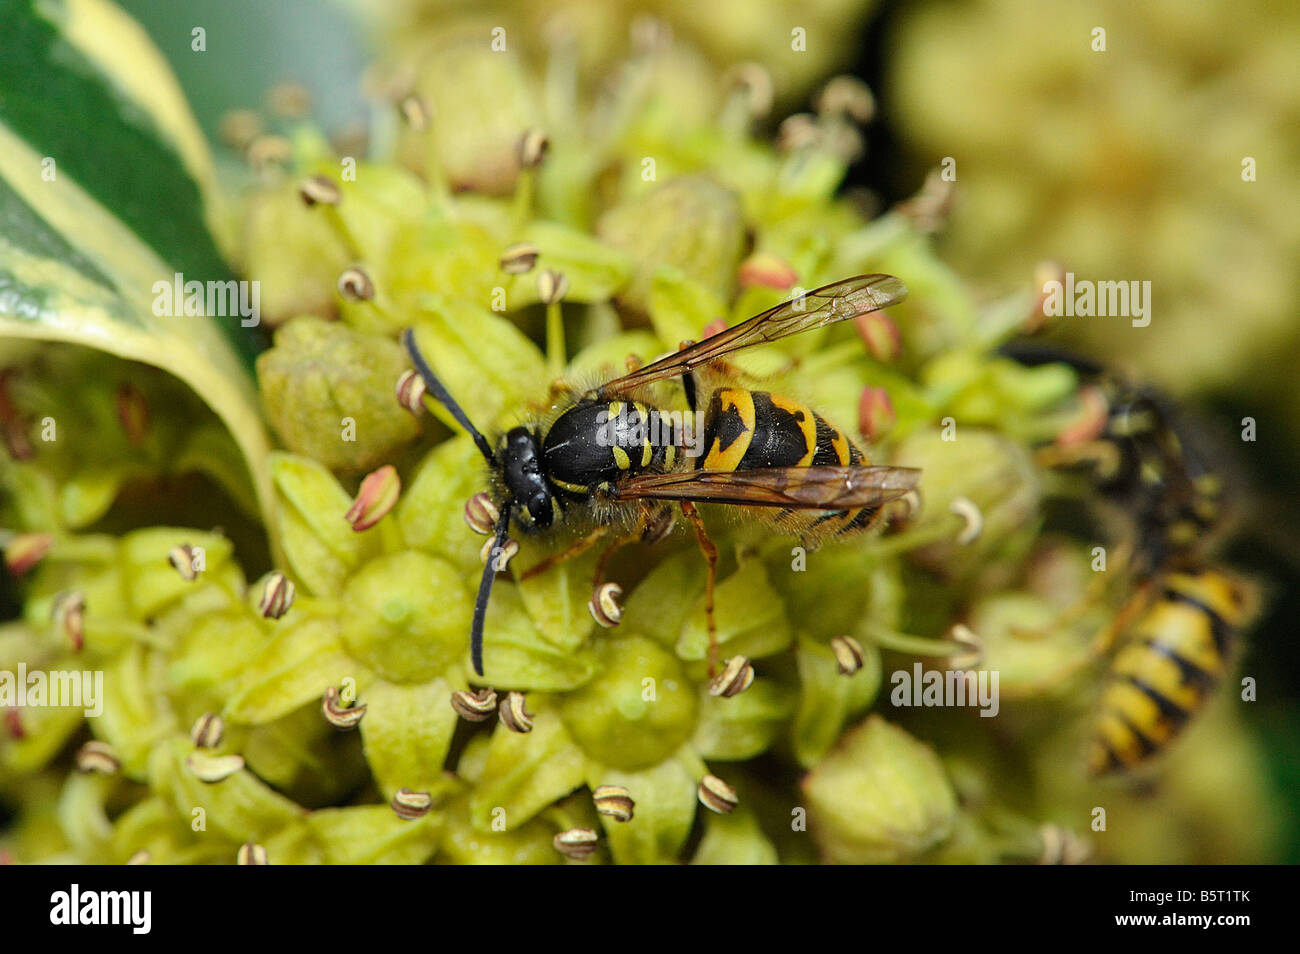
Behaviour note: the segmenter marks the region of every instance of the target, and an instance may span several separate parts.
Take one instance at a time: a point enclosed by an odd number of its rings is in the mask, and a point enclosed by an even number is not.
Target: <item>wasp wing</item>
[[[847,510],[880,505],[903,496],[918,486],[921,471],[917,469],[881,466],[811,466],[762,468],[750,470],[699,470],[634,476],[615,482],[613,492],[615,500],[655,499],[692,501],[809,510]]]
[[[742,349],[779,339],[879,310],[897,303],[906,297],[907,289],[902,280],[887,274],[869,274],[846,279],[818,288],[720,332],[604,385],[600,389],[601,397],[616,390],[627,390],[686,373]]]

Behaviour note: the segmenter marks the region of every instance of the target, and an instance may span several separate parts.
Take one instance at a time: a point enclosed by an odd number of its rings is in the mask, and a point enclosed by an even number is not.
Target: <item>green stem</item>
[[[552,377],[559,377],[563,374],[566,363],[566,353],[565,332],[561,305],[558,301],[547,305],[547,348],[548,370]]]
[[[969,650],[969,647],[954,641],[934,639],[907,634],[870,624],[866,624],[862,629],[877,645],[903,654],[938,657],[949,657]]]
[[[514,234],[521,236],[524,228],[531,221],[536,185],[536,170],[529,168],[520,171],[517,181],[512,204],[512,224]]]

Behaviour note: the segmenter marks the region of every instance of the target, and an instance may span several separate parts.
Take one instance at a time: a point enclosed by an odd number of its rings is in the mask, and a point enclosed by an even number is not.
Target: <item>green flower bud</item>
[[[318,211],[304,205],[295,180],[286,180],[282,187],[255,196],[247,208],[243,232],[242,258],[243,270],[249,279],[259,282],[262,293],[260,304],[262,318],[268,325],[276,326],[299,314],[330,315],[335,309],[337,276],[349,263],[350,254],[343,241]]]
[[[598,678],[563,699],[561,713],[565,725],[574,739],[590,757],[606,765],[632,770],[655,764],[673,755],[694,732],[698,703],[695,687],[688,682],[680,662],[656,643],[644,637],[631,635],[601,641],[596,651],[604,671]]]
[[[1034,548],[1027,590],[1000,591],[983,594],[971,604],[966,623],[980,640],[982,660],[978,668],[999,672],[999,693],[1009,699],[1039,695],[1060,689],[1070,676],[1082,670],[1095,657],[1091,639],[1114,619],[1115,608],[1088,591],[1103,571],[1089,568],[1100,565],[1081,547],[1058,544]]]
[[[880,648],[869,642],[863,647],[863,665],[848,676],[842,671],[835,653],[828,644],[808,638],[800,638],[796,656],[801,688],[793,730],[793,748],[798,761],[805,766],[812,766],[831,749],[848,719],[859,714],[870,705],[879,690],[882,673]]]
[[[415,551],[405,551],[369,561],[347,584],[343,597],[341,632],[344,647],[358,661],[396,683],[424,681],[448,670],[467,654],[472,602],[459,573],[446,561]],[[439,704],[446,707],[445,698]]]
[[[289,450],[313,457],[332,470],[355,474],[383,464],[399,448],[418,436],[418,423],[397,405],[393,395],[394,384],[408,364],[399,345],[377,336],[359,334],[345,326],[305,315],[289,322],[275,334],[275,346],[260,356],[257,365],[264,407],[274,429]]]
[[[187,819],[193,817],[194,809],[203,808],[206,831],[223,835],[236,843],[245,840],[264,838],[299,817],[305,811],[272,789],[246,769],[242,768],[219,781],[211,783],[200,780],[185,764],[194,747],[187,735],[179,733],[174,736],[157,740],[149,753],[148,775],[155,790],[168,795],[177,811]]]
[[[94,720],[96,734],[114,748],[120,758],[122,775],[135,780],[145,778],[148,762],[159,741],[171,733],[183,729],[165,694],[165,672],[159,652],[137,645],[118,656],[104,671],[102,701],[103,712]],[[194,746],[185,737],[191,751]]]
[[[202,579],[220,579],[233,550],[231,542],[223,536],[191,530],[172,528],[151,528],[132,532],[123,538],[121,550],[125,580],[134,614],[139,618],[149,618],[158,614],[162,609],[194,589]],[[168,560],[174,547],[186,545],[194,548],[196,576],[194,580],[186,580]],[[94,613],[94,607],[88,605],[88,612]]]
[[[742,805],[727,815],[710,814],[707,819],[704,836],[690,863],[699,865],[770,865],[778,863],[777,851],[763,832],[754,814]]]
[[[540,818],[533,818],[525,823],[512,826],[509,813],[505,817],[508,827],[502,830],[471,824],[466,799],[459,799],[447,807],[446,827],[437,860],[442,863],[458,864],[537,865],[556,864],[563,860],[551,843],[557,829]]]
[[[738,266],[744,253],[746,226],[738,195],[704,176],[676,178],[631,198],[610,209],[601,217],[596,230],[607,243],[627,253],[633,259],[634,273],[630,285],[620,293],[620,300],[644,312],[651,310],[651,288],[657,268],[667,265],[678,269],[722,300],[730,300],[735,287]],[[675,347],[678,341],[665,343]]]
[[[767,749],[792,708],[790,694],[768,680],[757,680],[744,691],[732,698],[717,697],[701,691],[698,725],[692,741],[696,750],[704,759],[743,760],[754,757]]]
[[[957,810],[956,798],[935,751],[876,715],[842,737],[839,746],[802,781],[812,832],[827,862],[846,864],[864,864],[915,861],[945,840],[952,832]]]
[[[1042,490],[1028,450],[996,433],[949,422],[945,429],[929,429],[913,433],[899,443],[892,464],[922,468],[922,508],[915,525],[918,534],[932,530],[945,538],[913,553],[916,559],[928,568],[959,579],[984,568],[991,560],[1031,541],[1036,530]],[[944,527],[951,528],[951,536],[942,534]]]
[[[416,89],[428,105],[431,119],[428,133],[415,133],[423,147],[410,150],[416,159],[436,168],[448,185],[458,190],[467,189],[486,194],[503,194],[511,189],[520,170],[519,143],[524,132],[535,125],[539,112],[527,75],[512,51],[495,51],[477,36],[440,44],[426,59],[428,65]]]
[[[499,728],[493,732],[469,805],[470,815],[475,828],[484,833],[504,828],[510,830],[524,824],[553,802],[571,792],[585,781],[587,759],[566,730],[555,698],[544,694],[529,694],[528,705],[535,713],[535,726],[533,732],[522,734]]]
[[[421,791],[431,791],[441,783],[443,765],[458,721],[456,711],[447,703],[454,685],[445,679],[436,678],[425,683],[401,685],[379,680],[364,680],[360,688],[367,713],[359,725],[367,761],[383,795],[390,798],[401,786]]]
[[[54,759],[84,724],[83,710],[70,707],[25,706],[6,709],[0,722],[0,737],[6,741],[0,749],[0,766],[8,773],[26,774],[38,771]],[[9,678],[16,679],[14,671],[10,670]]]
[[[358,865],[387,864],[410,865],[424,863],[436,850],[443,826],[443,819],[435,812],[414,821],[401,820],[386,804],[320,809],[293,823],[266,839],[265,849],[272,864],[313,864]]]

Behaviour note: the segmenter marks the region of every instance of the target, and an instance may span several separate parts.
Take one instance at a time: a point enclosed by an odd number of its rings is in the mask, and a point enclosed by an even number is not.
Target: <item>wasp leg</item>
[[[524,580],[545,572],[559,564],[577,557],[594,545],[609,532],[609,525],[600,525],[584,536],[578,538],[563,550],[546,557],[520,574],[517,579]]]
[[[608,546],[602,551],[597,561],[593,576],[593,590],[598,590],[605,581],[605,573],[608,564],[613,555],[627,543],[631,542],[633,538],[628,536],[622,536],[610,542]]]
[[[1150,579],[1140,584],[1134,592],[1125,602],[1113,620],[1095,636],[1092,652],[1096,656],[1101,656],[1108,652],[1114,645],[1119,636],[1129,628],[1133,622],[1149,609],[1156,595],[1157,590]]]
[[[694,415],[697,409],[697,398],[696,381],[693,372],[688,372],[682,375],[682,383],[689,412]]]
[[[714,595],[717,571],[718,553],[717,547],[711,540],[695,505],[689,501],[681,501],[681,507],[684,515],[691,523],[696,535],[698,545],[707,563],[707,574],[705,603],[706,619],[709,637],[709,675],[712,679],[718,669],[718,649],[714,608]]]
[[[652,506],[640,501],[640,512],[636,526],[631,532],[617,537],[602,552],[597,562],[593,580],[593,589],[599,588],[605,582],[605,571],[609,561],[617,551],[627,544],[638,541],[653,544],[664,538],[672,529],[674,522],[671,506]]]
[[[1036,463],[1042,467],[1050,469],[1075,467],[1084,464],[1091,464],[1099,478],[1109,479],[1117,473],[1120,466],[1119,451],[1111,441],[1094,440],[1072,445],[1050,445],[1040,448],[1035,454]]]

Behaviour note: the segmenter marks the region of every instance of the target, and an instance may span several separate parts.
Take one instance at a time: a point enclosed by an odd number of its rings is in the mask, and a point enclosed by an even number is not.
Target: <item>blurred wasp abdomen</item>
[[[1164,577],[1159,598],[1147,609],[1114,659],[1103,694],[1089,758],[1089,770],[1095,774],[1133,767],[1168,746],[1196,712],[1203,707],[1226,671],[1236,634],[1246,618],[1246,599],[1240,584],[1216,569],[1187,573],[1171,573]]]

